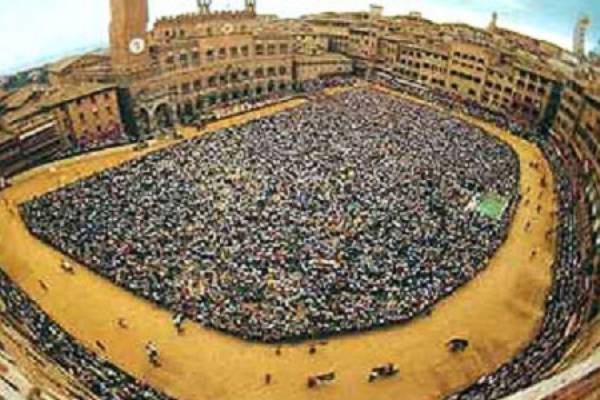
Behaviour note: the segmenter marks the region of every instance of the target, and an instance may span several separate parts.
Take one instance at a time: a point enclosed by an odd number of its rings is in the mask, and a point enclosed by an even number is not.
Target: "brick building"
[[[49,78],[54,82],[68,83],[85,82],[112,82],[127,92],[136,128],[142,136],[180,122],[187,123],[199,118],[219,106],[293,92],[298,83],[334,74],[347,74],[353,70],[352,61],[344,55],[333,53],[329,37],[315,33],[310,25],[298,20],[282,20],[257,14],[255,0],[246,0],[244,9],[239,11],[215,12],[210,11],[210,2],[200,1],[198,13],[159,18],[147,31],[148,13],[147,0],[111,0],[110,53],[104,56],[92,55],[67,60],[51,69]]]
[[[0,102],[0,176],[8,176],[50,160],[72,148],[121,134],[122,128],[116,88],[110,85],[83,84],[75,86],[32,86],[7,94]]]

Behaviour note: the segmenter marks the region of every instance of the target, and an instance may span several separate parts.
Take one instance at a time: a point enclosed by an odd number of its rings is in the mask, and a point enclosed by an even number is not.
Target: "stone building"
[[[148,29],[148,0],[111,0],[110,47],[109,54],[91,54],[66,60],[51,67],[50,78],[53,83],[72,84],[80,82],[113,83],[119,86],[121,95],[131,100],[128,109],[139,133],[145,135],[178,123],[188,123],[209,113],[214,108],[238,102],[248,101],[291,92],[304,81],[335,74],[346,74],[352,71],[352,60],[343,55],[334,53],[328,36],[315,33],[312,27],[302,21],[284,20],[257,14],[255,0],[245,0],[245,8],[239,11],[213,12],[208,1],[199,0],[199,10],[195,13],[160,18]]]
[[[51,64],[48,68],[48,77],[50,85],[56,86],[63,85],[77,85],[83,83],[96,83],[100,84],[112,82],[113,78],[109,54],[101,52],[95,52],[93,53],[85,54],[66,58],[58,62]]]
[[[2,101],[0,116],[0,176],[8,176],[29,168],[49,159],[68,147],[67,138],[60,133],[54,114],[43,107],[43,99],[45,95],[45,88],[33,86],[12,93]]]
[[[7,94],[0,102],[0,176],[9,176],[54,158],[69,149],[120,135],[122,131],[121,118],[115,85],[82,84],[75,86],[32,86]]]
[[[551,130],[552,134],[568,143],[573,148],[579,159],[583,161],[588,180],[600,191],[600,77],[593,80],[585,79],[580,76],[574,75],[567,80],[563,89],[559,109]],[[600,209],[595,212],[600,213]]]
[[[54,115],[60,131],[79,141],[95,141],[111,135],[117,134],[122,130],[121,118],[115,85],[82,84],[74,87],[61,87],[49,95],[44,104],[45,109],[50,110]]]
[[[208,113],[215,107],[292,91],[298,81],[314,79],[324,75],[351,72],[351,61],[343,56],[329,53],[328,37],[306,35],[299,30],[296,23],[257,15],[255,0],[246,0],[244,10],[232,12],[211,12],[209,2],[199,2],[199,11],[195,13],[162,18],[156,21],[151,30],[146,30],[147,4],[145,0],[134,1],[112,0],[111,41],[111,60],[115,81],[127,88],[133,103],[134,114],[138,129],[144,133],[150,133],[160,127],[170,126],[177,122],[188,123]]]
[[[500,28],[493,24],[489,31],[462,24],[436,24],[417,15],[381,17],[374,21],[365,13],[325,13],[304,17],[305,21],[336,45],[333,49],[355,60],[356,73],[361,73],[361,64],[366,67],[371,59],[378,69],[415,85],[446,92],[456,97],[480,103],[497,112],[507,114],[524,124],[534,126],[543,122],[546,115],[545,110],[561,79],[545,62],[547,58],[560,56],[559,47]]]

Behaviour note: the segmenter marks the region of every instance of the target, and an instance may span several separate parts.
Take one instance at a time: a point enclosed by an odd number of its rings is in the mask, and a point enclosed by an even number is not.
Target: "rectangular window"
[[[186,66],[188,65],[188,55],[184,53],[181,53],[179,59],[180,57],[180,61],[181,65]]]

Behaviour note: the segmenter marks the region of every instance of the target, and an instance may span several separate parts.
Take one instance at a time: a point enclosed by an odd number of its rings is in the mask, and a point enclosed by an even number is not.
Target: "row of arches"
[[[137,111],[136,120],[138,131],[142,136],[147,136],[157,129],[160,130],[173,127],[175,122],[172,108],[166,103],[161,103],[153,108],[146,108],[142,107]]]
[[[138,108],[136,114],[136,121],[139,134],[146,137],[158,131],[171,128],[178,122],[188,124],[200,118],[214,108],[224,104],[230,104],[245,101],[257,100],[275,93],[283,93],[293,90],[297,87],[290,82],[270,81],[263,85],[241,87],[225,91],[215,91],[194,96],[189,96],[178,101],[165,100],[152,105],[146,105]]]

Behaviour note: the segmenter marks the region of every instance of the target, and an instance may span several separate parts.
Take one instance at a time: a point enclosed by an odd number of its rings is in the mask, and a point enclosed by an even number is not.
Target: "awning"
[[[19,135],[19,140],[24,140],[37,134],[44,131],[49,128],[54,126],[55,124],[54,122],[50,122],[46,124],[36,128],[35,129],[20,136]]]

